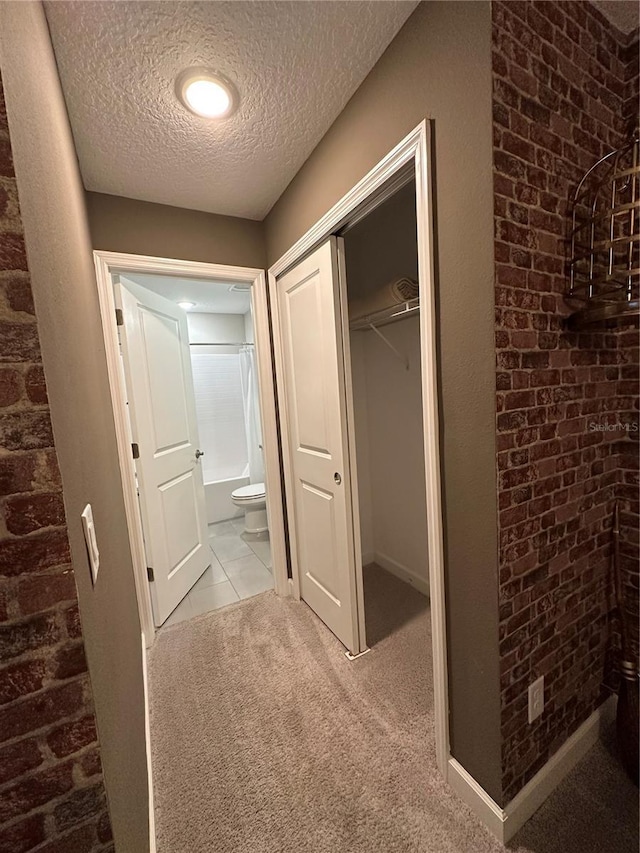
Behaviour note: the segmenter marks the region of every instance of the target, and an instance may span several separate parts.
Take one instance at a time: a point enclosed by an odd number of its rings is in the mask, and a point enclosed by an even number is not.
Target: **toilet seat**
[[[266,508],[266,492],[264,483],[253,483],[234,490],[231,495],[231,501],[245,513],[245,533],[258,534],[268,531],[268,522]]]
[[[263,499],[266,497],[265,483],[258,483],[240,487],[232,492],[232,499],[235,501],[246,501],[248,502]]]

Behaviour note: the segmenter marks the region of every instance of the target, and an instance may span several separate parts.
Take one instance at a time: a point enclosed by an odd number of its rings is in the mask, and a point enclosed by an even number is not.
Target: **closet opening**
[[[360,537],[364,596],[364,610],[367,645],[371,648],[403,630],[420,642],[417,634],[428,632],[429,580],[421,362],[420,306],[418,280],[418,255],[415,178],[410,180],[343,232],[353,412],[351,425],[355,450],[354,505],[355,535]]]
[[[449,750],[446,631],[438,398],[431,124],[425,120],[398,143],[268,270],[275,373],[291,571],[291,596],[304,602],[340,641],[356,671],[369,672],[369,661],[378,660],[389,677],[387,686],[400,702],[409,693],[413,711],[434,721],[436,762],[442,775],[448,775]]]

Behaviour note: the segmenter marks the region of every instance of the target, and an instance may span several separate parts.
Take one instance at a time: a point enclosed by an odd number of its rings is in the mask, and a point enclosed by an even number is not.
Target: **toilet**
[[[253,483],[239,488],[233,491],[231,497],[234,504],[245,512],[245,523],[244,532],[252,534],[264,533],[268,530],[265,483]]]

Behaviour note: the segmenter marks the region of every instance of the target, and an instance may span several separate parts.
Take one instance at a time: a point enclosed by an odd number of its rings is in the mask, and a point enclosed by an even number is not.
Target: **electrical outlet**
[[[541,676],[528,687],[528,722],[531,723],[543,713],[544,707],[544,676]]]

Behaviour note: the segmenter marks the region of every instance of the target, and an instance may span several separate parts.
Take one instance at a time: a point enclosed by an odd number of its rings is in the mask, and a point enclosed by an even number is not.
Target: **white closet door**
[[[362,612],[361,580],[362,566],[355,558],[354,532],[347,424],[347,408],[337,239],[331,239],[277,281],[277,295],[283,376],[279,377],[286,401],[285,425],[287,502],[289,509],[293,569],[299,578],[301,596],[350,651],[355,654],[365,649]]]
[[[133,440],[140,446],[136,469],[146,555],[149,567],[153,569],[153,581],[150,585],[155,625],[161,625],[211,563],[211,552],[209,547],[202,470],[198,457],[198,435],[186,315],[178,305],[140,286],[122,279],[115,287],[116,303],[123,313],[122,351]]]

